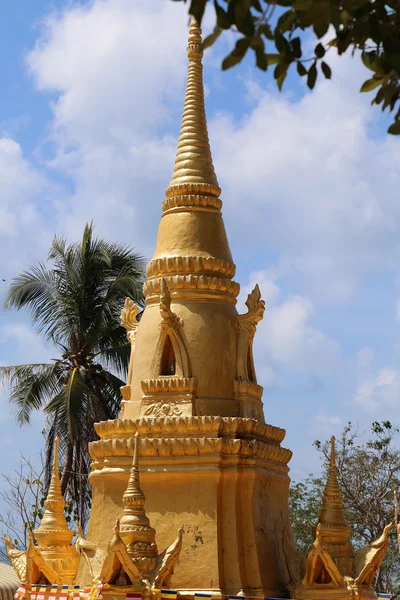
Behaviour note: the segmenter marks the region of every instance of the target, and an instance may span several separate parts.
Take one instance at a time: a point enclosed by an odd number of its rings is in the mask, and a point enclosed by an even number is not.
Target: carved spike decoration
[[[162,328],[167,329],[175,327],[173,326],[179,325],[179,319],[171,309],[171,297],[167,282],[165,278],[161,278],[160,289],[160,311],[162,319]]]
[[[265,308],[265,301],[261,300],[261,292],[257,283],[245,302],[248,308],[248,312],[241,315],[239,315],[239,325],[246,327],[254,334],[256,329],[257,324],[262,320],[264,314]]]
[[[183,526],[181,526],[178,532],[178,535],[174,543],[160,554],[157,560],[157,565],[155,570],[153,587],[158,588],[165,587],[170,587],[171,583],[171,578],[182,547],[183,531]]]
[[[371,585],[373,579],[378,571],[387,552],[389,537],[392,527],[392,522],[385,527],[381,536],[371,544],[359,550],[356,556],[356,568],[359,573],[354,582],[358,585]]]
[[[136,333],[136,331],[139,325],[137,318],[141,311],[140,307],[129,297],[125,301],[124,306],[121,312],[120,321],[120,325],[127,330],[127,336],[129,341],[132,342],[132,333]]]

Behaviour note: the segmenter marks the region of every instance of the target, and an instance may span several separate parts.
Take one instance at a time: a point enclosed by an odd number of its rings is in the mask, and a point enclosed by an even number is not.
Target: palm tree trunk
[[[69,439],[67,443],[66,459],[61,479],[61,490],[63,495],[65,495],[66,490],[68,486],[72,472],[74,449],[72,442]]]

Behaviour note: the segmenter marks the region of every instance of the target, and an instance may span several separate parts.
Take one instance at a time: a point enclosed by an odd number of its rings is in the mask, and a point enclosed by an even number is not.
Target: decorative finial
[[[136,558],[143,556],[151,557],[155,560],[157,556],[157,547],[155,541],[155,531],[151,526],[145,511],[145,495],[140,487],[139,474],[139,449],[140,439],[138,431],[134,437],[134,448],[132,466],[127,488],[123,496],[123,514],[120,521],[120,537],[126,545],[131,556]]]
[[[335,442],[335,438],[333,435],[331,438],[331,445],[330,464],[330,471],[332,472],[336,472],[336,459]]]
[[[319,518],[319,524],[323,538],[325,543],[337,546],[346,547],[349,555],[353,552],[349,541],[351,530],[346,524],[343,506],[343,501],[336,473],[335,438],[333,435],[330,441],[331,446],[330,451],[329,467],[328,476],[323,496],[323,504]]]
[[[202,67],[203,45],[200,27],[196,20],[192,18],[189,31],[187,54],[189,60],[187,84],[183,113],[181,130],[178,145],[173,176],[170,185],[166,191],[167,199],[184,194],[196,194],[207,195],[218,198],[221,191],[218,184],[212,160],[207,128],[205,109]]]
[[[65,502],[62,494],[59,473],[59,440],[56,436],[54,444],[54,452],[51,481],[46,499],[44,503],[45,511],[41,522],[38,528],[34,533],[39,545],[42,546],[65,546],[69,545],[73,537],[73,533],[69,528],[64,514]]]

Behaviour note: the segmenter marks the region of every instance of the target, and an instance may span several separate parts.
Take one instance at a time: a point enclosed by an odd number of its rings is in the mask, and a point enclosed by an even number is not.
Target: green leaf
[[[393,135],[400,135],[400,120],[392,124],[388,129],[388,133],[389,133]]]
[[[297,38],[292,39],[290,43],[291,43],[292,53],[295,58],[301,58],[302,54],[301,45],[301,41],[299,37],[295,37]]]
[[[307,71],[301,62],[297,62],[296,67],[297,65],[297,71],[298,73],[301,77],[307,74]]]
[[[275,30],[275,44],[277,49],[280,54],[285,55],[290,54],[291,51],[289,43],[283,35],[277,30]]]
[[[372,78],[370,79],[365,81],[362,85],[360,89],[360,92],[368,92],[374,89],[382,84],[383,80],[383,78]]]
[[[307,81],[307,85],[309,89],[313,89],[315,85],[317,77],[317,70],[316,65],[317,64],[313,63],[308,72]]]
[[[268,65],[273,65],[279,63],[281,56],[278,54],[266,54],[267,59],[268,61]]]
[[[238,40],[234,49],[222,62],[222,69],[226,70],[232,67],[241,62],[245,55],[250,45],[251,40],[248,38],[242,38]]]
[[[327,32],[330,24],[329,21],[325,21],[321,20],[313,24],[313,29],[315,34],[319,39],[323,37]]]
[[[318,58],[323,58],[325,54],[325,50],[324,46],[320,43],[319,42],[315,48],[315,54],[317,57]]]
[[[295,11],[293,9],[289,9],[289,10],[282,14],[278,20],[277,25],[277,29],[279,29],[282,33],[287,31],[288,30],[289,30],[292,25],[296,20],[297,16]]]
[[[191,4],[189,10],[189,14],[194,16],[200,25],[204,14],[204,13],[207,0],[191,0]]]
[[[293,8],[298,11],[308,11],[312,7],[313,1],[314,0],[296,0],[293,4]]]
[[[230,20],[226,11],[218,4],[217,0],[215,0],[214,5],[217,17],[217,22],[216,20],[217,27],[219,27],[223,29],[228,29],[230,28],[232,24]]]
[[[331,79],[331,73],[332,75],[331,69],[327,63],[323,61],[322,60],[321,67],[322,71],[326,79]]]
[[[216,28],[213,33],[212,33],[205,38],[203,42],[203,48],[207,48],[213,45],[214,43],[222,33],[222,29],[220,28]]]
[[[265,47],[263,39],[258,36],[254,36],[251,41],[251,45],[256,55],[256,66],[262,70],[266,71],[268,67],[268,61],[267,56],[265,53]]]
[[[258,34],[261,35],[261,34],[265,36],[268,39],[272,41],[274,38],[274,36],[270,26],[268,23],[265,23],[258,27]]]
[[[280,91],[281,91],[284,81],[285,81],[290,63],[284,62],[280,62],[276,67],[274,71],[274,76],[277,81],[277,84]]]

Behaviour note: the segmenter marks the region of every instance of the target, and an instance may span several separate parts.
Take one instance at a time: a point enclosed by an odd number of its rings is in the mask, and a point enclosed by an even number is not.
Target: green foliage
[[[86,225],[81,243],[67,244],[66,240],[55,237],[48,255],[49,267],[43,264],[36,265],[14,277],[8,289],[5,302],[6,308],[27,309],[34,325],[41,335],[57,349],[59,358],[48,364],[31,364],[0,368],[0,376],[10,384],[10,401],[20,425],[30,422],[32,411],[43,408],[46,414],[46,489],[50,479],[54,440],[57,435],[60,440],[60,458],[64,465],[61,481],[62,491],[72,499],[72,511],[84,527],[90,502],[88,443],[97,438],[94,428],[94,422],[116,418],[119,411],[121,386],[128,367],[130,350],[125,331],[119,324],[121,310],[126,297],[130,297],[139,304],[143,304],[142,287],[144,276],[143,259],[130,248],[93,237],[93,225]]]
[[[336,445],[337,478],[342,492],[346,520],[352,529],[352,542],[356,550],[371,543],[381,535],[385,526],[393,520],[393,495],[400,485],[400,450],[396,447],[395,439],[399,431],[388,421],[372,423],[371,436],[367,441],[362,441],[359,431],[350,423],[345,427]],[[295,539],[299,548],[303,554],[307,553],[313,540],[312,528],[317,524],[323,490],[329,467],[330,443],[317,440],[313,444],[321,454],[323,469],[323,478],[310,475],[305,481],[293,484],[290,491],[290,509]],[[394,531],[393,539],[381,568],[374,582],[375,590],[396,595],[400,592],[398,577],[400,570],[400,555]]]
[[[394,121],[388,131],[396,135],[400,133],[400,0],[213,0],[215,15],[215,31],[205,39],[205,46],[211,46],[224,30],[232,30],[240,36],[233,51],[223,60],[222,67],[228,69],[238,64],[250,49],[254,52],[256,66],[264,71],[274,64],[269,57],[278,55],[278,63],[274,70],[277,86],[281,89],[291,64],[296,64],[299,76],[307,76],[307,86],[313,90],[320,70],[327,79],[331,78],[331,69],[324,58],[333,48],[340,55],[348,51],[361,57],[363,64],[375,74],[361,86],[361,92],[368,92],[379,88],[371,103],[394,112]],[[207,0],[190,0],[189,12],[201,23]],[[309,30],[317,40],[313,55],[303,54],[301,39]],[[332,32],[327,41],[324,36],[328,33]]]

